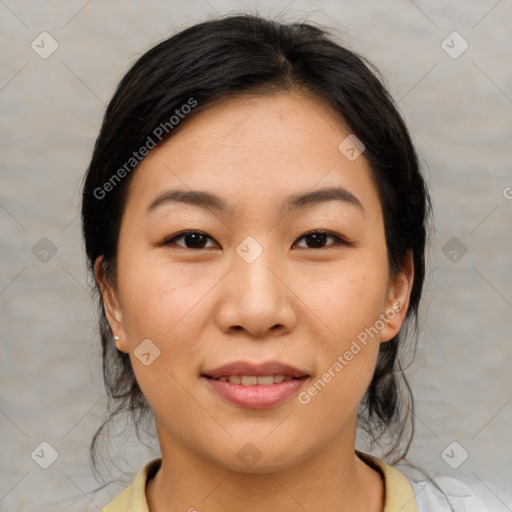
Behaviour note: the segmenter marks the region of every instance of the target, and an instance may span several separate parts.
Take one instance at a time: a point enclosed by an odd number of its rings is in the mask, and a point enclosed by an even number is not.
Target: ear
[[[111,283],[109,283],[105,275],[105,266],[102,255],[96,259],[94,266],[94,275],[102,296],[105,313],[113,335],[119,336],[117,348],[123,352],[128,353],[128,348],[126,335],[123,324],[122,312],[118,298],[117,293],[114,289]]]
[[[414,276],[414,267],[412,251],[408,251],[406,261],[403,268],[395,278],[390,286],[386,303],[386,307],[381,317],[384,322],[384,327],[381,331],[381,342],[385,342],[394,338],[399,331],[404,321],[408,309]]]

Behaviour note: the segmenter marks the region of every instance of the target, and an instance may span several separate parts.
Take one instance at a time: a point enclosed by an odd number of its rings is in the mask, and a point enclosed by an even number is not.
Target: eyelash
[[[337,235],[331,232],[324,230],[315,230],[310,232],[306,233],[296,240],[300,240],[309,236],[314,235],[325,235],[334,239],[335,243],[330,244],[325,247],[317,248],[305,248],[311,250],[319,250],[327,248],[337,244],[348,246],[354,245]],[[183,232],[164,241],[162,245],[172,245],[175,241],[186,237],[191,234],[197,234],[205,236],[210,239],[213,240],[210,236],[203,232],[194,230]],[[193,250],[203,250],[203,248],[192,248],[186,247],[178,244],[174,244],[184,249]]]

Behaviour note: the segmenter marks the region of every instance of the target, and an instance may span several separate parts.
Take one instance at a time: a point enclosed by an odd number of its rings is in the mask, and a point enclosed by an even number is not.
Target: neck
[[[284,470],[265,473],[241,473],[224,468],[188,449],[173,438],[172,442],[162,443],[162,464],[156,475],[148,482],[146,493],[150,512],[170,512],[176,510],[211,512],[259,512],[263,510],[279,510],[285,512],[306,511],[310,512],[330,510],[341,512],[382,512],[384,505],[384,485],[379,473],[357,457],[354,448],[354,439],[348,442],[337,440],[321,452],[314,455],[302,463]],[[163,439],[159,431],[160,440],[171,441],[168,437]]]

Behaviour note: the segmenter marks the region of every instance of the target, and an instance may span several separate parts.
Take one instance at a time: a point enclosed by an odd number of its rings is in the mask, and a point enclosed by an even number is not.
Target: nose
[[[297,321],[297,317],[293,301],[294,295],[287,282],[290,278],[286,279],[282,267],[270,259],[265,251],[254,261],[249,263],[237,254],[234,255],[233,267],[222,282],[220,305],[217,309],[217,322],[220,328],[226,333],[244,330],[254,336],[260,337],[281,335],[294,329]]]

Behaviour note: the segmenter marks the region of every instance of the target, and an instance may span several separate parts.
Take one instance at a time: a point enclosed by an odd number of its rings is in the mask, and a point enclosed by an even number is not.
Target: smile
[[[240,384],[245,386],[252,385],[258,385],[262,386],[276,384],[294,379],[295,378],[290,376],[284,375],[270,375],[260,376],[238,375],[232,375],[230,376],[223,376],[213,380],[224,382],[228,382],[232,384]]]

